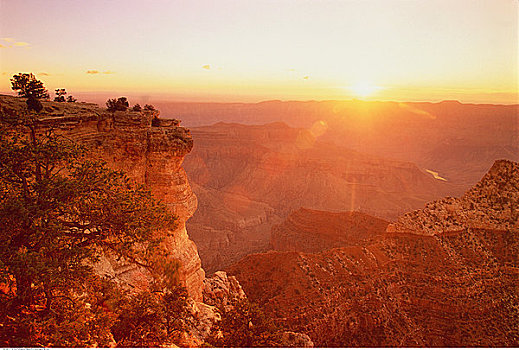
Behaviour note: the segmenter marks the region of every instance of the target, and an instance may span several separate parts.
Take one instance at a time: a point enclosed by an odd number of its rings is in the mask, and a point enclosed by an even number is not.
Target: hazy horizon
[[[218,1],[200,0],[187,3],[166,1],[110,1],[70,2],[59,0],[40,2],[32,0],[12,1],[0,0],[0,91],[10,93],[10,76],[22,72],[33,72],[52,93],[57,88],[66,88],[69,93],[80,98],[95,92],[112,96],[131,96],[145,99],[196,102],[258,102],[268,100],[341,100],[357,99],[405,102],[455,100],[465,103],[518,104],[517,34],[518,2],[510,0],[476,2],[467,0],[449,1],[308,1]],[[31,21],[21,20],[30,13]]]

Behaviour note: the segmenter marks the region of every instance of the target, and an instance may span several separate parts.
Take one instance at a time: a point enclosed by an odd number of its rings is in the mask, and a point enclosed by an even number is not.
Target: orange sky
[[[457,99],[466,102],[493,103],[518,103],[518,0],[300,0],[130,1],[0,0],[0,92],[11,93],[9,78],[19,72],[33,72],[52,90],[63,87],[76,96],[85,96],[90,93],[133,96],[144,98],[203,101],[258,101],[268,99],[344,99],[357,98],[400,101]]]

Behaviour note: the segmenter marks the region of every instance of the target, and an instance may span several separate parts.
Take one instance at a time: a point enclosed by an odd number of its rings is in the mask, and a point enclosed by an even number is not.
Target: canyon
[[[179,225],[162,234],[168,253],[163,265],[175,264],[178,281],[188,290],[190,328],[179,346],[201,346],[222,313],[244,298],[261,306],[267,317],[284,327],[280,336],[286,346],[351,347],[518,346],[519,333],[517,282],[519,270],[519,165],[517,161],[517,119],[511,118],[517,107],[460,105],[454,102],[435,104],[374,103],[369,109],[363,102],[274,102],[213,106],[214,118],[245,122],[271,122],[260,126],[220,122],[211,126],[182,127],[178,119],[162,119],[157,111],[108,112],[94,104],[43,102],[44,112],[38,122],[42,130],[51,130],[86,146],[92,159],[102,159],[112,168],[125,171],[134,182],[145,184],[162,203],[177,216]],[[148,289],[154,279],[146,269],[106,254],[96,266],[96,271],[130,290]],[[186,103],[177,117],[199,116],[201,122],[209,110]],[[22,99],[1,95],[0,106],[22,110],[26,104]],[[272,123],[282,110],[287,115]],[[493,160],[504,156],[512,160]]]
[[[457,193],[459,189],[448,182],[438,180],[411,162],[388,159],[355,151],[321,140],[326,128],[324,124],[318,124],[310,129],[292,128],[283,123],[274,123],[263,125],[250,125],[219,123],[211,126],[191,128],[194,141],[193,151],[185,158],[184,166],[194,190],[202,203],[188,224],[189,233],[198,246],[204,269],[210,273],[226,267],[249,253],[268,251],[271,227],[277,224],[291,212],[300,207],[329,211],[360,211],[386,219],[394,219],[399,215],[422,206],[428,201],[448,194]]]
[[[184,124],[190,127],[196,127],[213,124],[219,122],[262,125],[281,121],[294,128],[312,129],[321,124],[327,128],[319,139],[353,150],[386,158],[412,162],[422,169],[427,169],[438,172],[440,176],[446,178],[450,183],[461,186],[457,194],[461,194],[484,175],[496,159],[508,159],[519,162],[519,126],[517,119],[519,105],[463,104],[457,101],[427,102],[391,102],[354,100],[344,101],[281,101],[276,100],[256,103],[215,103],[157,102],[164,116],[182,119]]]
[[[519,222],[517,216],[519,185],[519,163],[501,160],[495,163],[485,176],[462,197],[444,199],[427,204],[423,209],[403,215],[383,232],[374,230],[372,239],[360,242],[353,240],[339,248],[334,248],[315,253],[296,251],[273,251],[250,255],[227,269],[228,273],[235,275],[249,297],[264,306],[269,316],[280,321],[293,331],[306,332],[318,347],[392,346],[433,347],[479,346],[489,347],[518,345],[517,281],[519,270]],[[306,232],[325,232],[335,226],[333,222],[328,226],[321,220],[311,221],[317,213],[293,214],[281,227],[290,232],[285,236],[292,241],[291,245],[300,245],[297,230],[305,237]],[[348,225],[343,225],[343,231],[348,232]]]

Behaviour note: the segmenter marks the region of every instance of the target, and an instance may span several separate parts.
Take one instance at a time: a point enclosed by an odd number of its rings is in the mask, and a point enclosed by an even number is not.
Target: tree
[[[147,104],[144,106],[144,110],[147,111],[154,111],[155,109],[155,107],[153,105]]]
[[[37,99],[48,99],[49,95],[42,82],[35,77],[33,73],[21,73],[14,75],[11,80],[12,90],[17,91],[19,96],[26,97],[32,96]]]
[[[125,111],[128,109],[129,105],[128,101],[126,97],[121,97],[116,100],[117,99],[111,99],[107,100],[106,104],[107,106],[107,110],[110,112],[121,111]]]
[[[65,102],[73,103],[77,101],[77,99],[70,95],[67,97],[67,101]]]
[[[176,218],[163,206],[157,203],[146,189],[133,183],[121,172],[108,169],[104,163],[87,159],[85,148],[49,130],[38,130],[36,115],[21,115],[4,107],[0,112],[0,228],[0,339],[1,346],[107,346],[110,339],[110,328],[117,316],[116,311],[105,311],[101,301],[114,286],[94,273],[92,266],[102,254],[112,254],[154,271],[154,263],[165,254],[153,232],[169,232],[176,224]]]
[[[65,102],[65,96],[67,93],[65,89],[63,88],[59,88],[61,89],[55,89],[55,92],[56,96],[54,99],[55,102]]]
[[[140,105],[141,104],[135,104],[132,108],[133,111],[140,112],[142,109]]]

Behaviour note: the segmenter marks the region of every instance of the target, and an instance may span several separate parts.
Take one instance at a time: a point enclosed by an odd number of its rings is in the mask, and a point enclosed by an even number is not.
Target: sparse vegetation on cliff
[[[108,253],[118,259],[124,259],[151,271],[164,254],[160,242],[153,233],[159,230],[167,232],[176,226],[176,219],[165,207],[157,203],[148,190],[131,182],[124,173],[108,169],[103,162],[88,160],[85,149],[72,141],[49,130],[38,127],[39,116],[28,111],[22,113],[2,106],[0,117],[0,245],[0,345],[5,346],[41,346],[45,347],[108,346],[121,342],[125,346],[157,346],[173,341],[185,303],[185,292],[175,287],[173,278],[158,279],[145,301],[155,307],[151,324],[141,319],[150,316],[137,310],[143,300],[143,295],[122,292],[118,286],[94,272],[93,266],[102,254]],[[164,329],[167,335],[149,339],[136,331],[140,329]],[[128,333],[122,336],[118,329],[127,329]]]
[[[270,319],[265,315],[259,306],[251,302],[247,299],[243,299],[236,302],[230,310],[222,312],[222,319],[213,328],[212,334],[207,341],[211,346],[220,347],[231,347],[235,348],[240,347],[244,348],[257,347],[278,347],[283,346],[281,339],[282,330]]]

